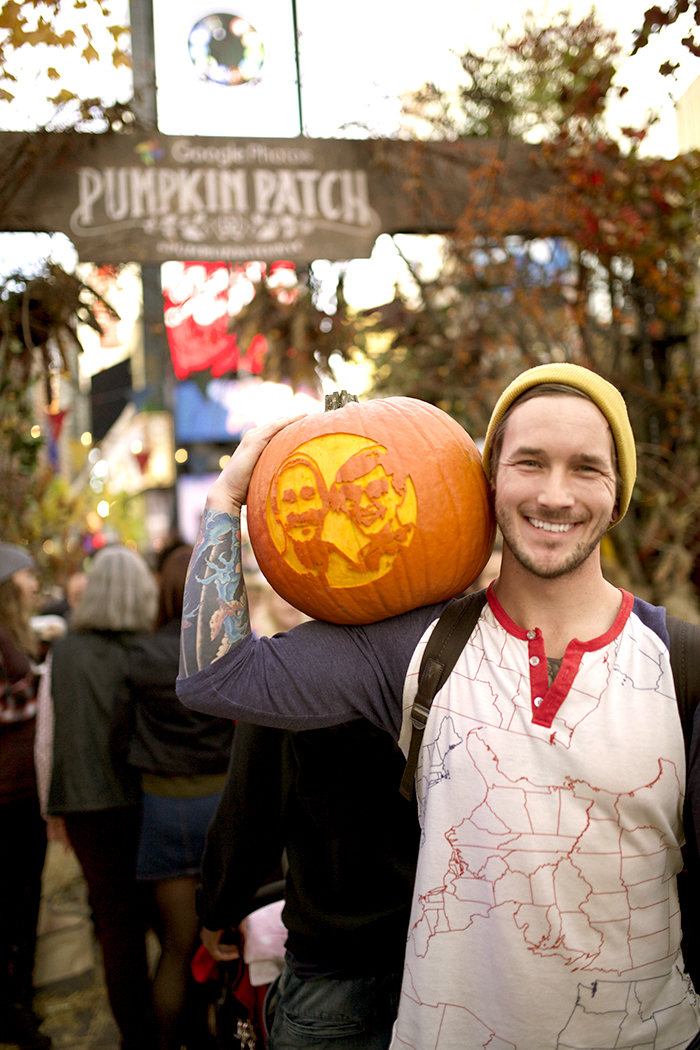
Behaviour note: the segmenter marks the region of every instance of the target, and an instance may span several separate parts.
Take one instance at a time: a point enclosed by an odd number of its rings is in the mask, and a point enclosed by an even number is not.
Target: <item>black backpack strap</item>
[[[668,615],[666,619],[670,642],[670,655],[677,701],[685,740],[686,758],[689,753],[695,711],[700,701],[700,627]]]
[[[409,750],[400,788],[401,795],[410,800],[413,793],[413,783],[423,734],[434,697],[447,679],[476,625],[486,600],[485,589],[456,599],[448,605],[437,622],[427,643],[421,662],[419,673],[419,684],[411,712],[412,733]]]
[[[687,768],[689,761],[694,715],[700,701],[700,627],[668,615],[666,620],[670,643],[669,650],[677,702],[684,735]],[[683,853],[683,869],[678,878],[678,889],[683,937],[682,945],[686,968],[696,988],[700,987],[700,916],[698,906],[697,873],[700,869],[700,860],[690,798],[687,794],[683,813],[686,843]]]

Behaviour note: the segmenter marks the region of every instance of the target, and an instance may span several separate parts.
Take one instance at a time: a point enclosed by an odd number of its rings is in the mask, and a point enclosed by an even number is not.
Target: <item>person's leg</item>
[[[153,1042],[151,1022],[150,996],[145,945],[145,928],[135,878],[135,866],[140,820],[140,807],[122,807],[96,812],[67,814],[65,818],[68,835],[82,868],[87,884],[97,932],[102,948],[107,990],[111,1008],[121,1033],[123,1050],[152,1050]]]
[[[154,883],[155,898],[160,918],[161,954],[153,981],[153,997],[157,1028],[159,1050],[179,1050],[185,1008],[193,981],[190,965],[199,943],[199,922],[196,910],[196,897],[197,877],[185,877],[166,879]]]
[[[2,941],[2,964],[3,968],[0,994],[4,1000],[10,982],[12,993],[20,1001],[30,1002],[33,994],[32,975],[36,942],[36,932],[41,892],[41,877],[46,851],[46,826],[40,814],[38,800],[30,799],[0,805],[0,832],[7,860],[0,867],[0,893],[5,904],[0,915],[0,926]]]
[[[286,966],[279,980],[271,987],[266,1005],[266,1019],[268,1030],[267,1050],[386,1050],[390,1043],[392,1026],[396,1017],[401,981],[401,973],[344,980],[329,979],[299,980]]]
[[[0,869],[0,898],[4,902],[0,917],[0,1041],[13,1042],[24,1047],[50,1047],[50,1037],[38,1034],[38,1021],[33,1011],[32,1001],[34,992],[32,978],[36,941],[36,932],[41,893],[41,877],[46,851],[46,826],[40,814],[38,798],[0,804],[0,835],[6,858]]]

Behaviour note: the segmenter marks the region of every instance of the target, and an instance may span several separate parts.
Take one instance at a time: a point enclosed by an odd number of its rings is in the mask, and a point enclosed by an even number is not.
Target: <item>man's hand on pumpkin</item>
[[[276,434],[292,423],[304,418],[305,413],[281,418],[248,431],[245,435],[234,453],[209,491],[206,505],[209,510],[217,510],[236,515],[246,500],[248,486],[255,466],[265,447]]]

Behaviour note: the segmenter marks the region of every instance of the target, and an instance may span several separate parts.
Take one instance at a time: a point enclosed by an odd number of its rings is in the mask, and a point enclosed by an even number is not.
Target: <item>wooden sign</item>
[[[368,257],[379,233],[413,232],[432,233],[452,230],[470,193],[469,173],[489,166],[495,157],[503,161],[494,190],[501,197],[513,194],[534,198],[550,189],[550,176],[536,164],[536,147],[514,142],[507,146],[484,139],[423,143],[395,140],[238,139],[166,136],[144,129],[127,133],[85,134],[74,132],[0,133],[0,229],[63,232],[73,241],[81,260],[102,263],[130,262],[155,263],[171,260],[233,261],[289,259],[299,263]]]

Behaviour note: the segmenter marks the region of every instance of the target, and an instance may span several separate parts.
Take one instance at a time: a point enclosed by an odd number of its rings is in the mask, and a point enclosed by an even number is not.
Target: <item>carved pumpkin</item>
[[[342,624],[366,624],[459,594],[477,578],[491,554],[495,531],[488,490],[478,450],[464,429],[443,411],[420,400],[396,397],[347,404],[337,410],[308,416],[279,432],[264,450],[253,473],[248,494],[248,531],[258,565],[272,586],[289,603],[314,618]]]

